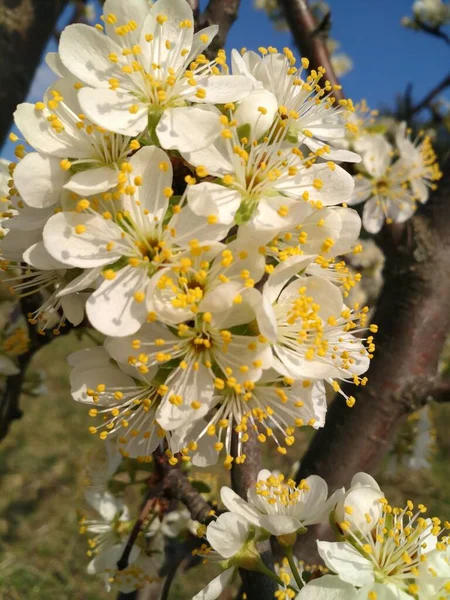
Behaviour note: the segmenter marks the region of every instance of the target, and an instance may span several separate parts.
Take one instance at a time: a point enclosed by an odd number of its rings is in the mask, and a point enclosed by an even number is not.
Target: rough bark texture
[[[326,72],[326,77],[333,86],[340,86],[339,81],[331,64],[330,55],[326,46],[326,28],[317,23],[311,11],[307,0],[279,0],[281,6],[299,52],[301,56],[309,59],[311,68],[316,69],[320,66],[324,67]],[[336,89],[333,94],[337,100],[343,99],[344,95],[341,89]]]
[[[219,24],[219,31],[206,52],[211,59],[216,55],[218,50],[224,47],[228,34],[233,24],[237,18],[241,0],[210,0],[206,8],[197,21],[197,30],[212,25]]]
[[[386,253],[385,284],[374,319],[379,326],[379,332],[376,336],[377,349],[368,374],[369,385],[351,391],[358,401],[350,410],[341,397],[336,398],[329,409],[325,427],[316,434],[303,460],[298,475],[299,479],[314,473],[324,477],[332,489],[348,484],[352,475],[358,471],[374,472],[380,463],[403,417],[420,407],[435,393],[440,395],[447,386],[441,384],[437,378],[437,367],[450,326],[450,165],[447,160],[444,177],[432,199],[404,226],[386,228],[380,241]]]
[[[63,9],[67,4],[67,0],[0,0],[0,105],[2,109],[0,113],[0,145],[4,140],[11,125],[11,117],[17,104],[24,101],[36,70],[40,63],[43,50],[55,27],[56,22]]]
[[[247,500],[247,490],[256,483],[258,473],[262,467],[260,445],[253,430],[249,430],[249,440],[244,446],[244,450],[246,455],[246,459],[244,463],[239,465],[233,463],[231,474],[231,482],[233,490],[243,498]],[[240,573],[243,583],[244,590],[249,600],[272,600],[277,589],[276,583],[266,576],[262,574],[241,569]],[[258,549],[264,562],[269,569],[273,570],[273,558],[269,541],[258,544]],[[237,452],[237,437],[233,432],[233,446],[232,452],[235,456]]]

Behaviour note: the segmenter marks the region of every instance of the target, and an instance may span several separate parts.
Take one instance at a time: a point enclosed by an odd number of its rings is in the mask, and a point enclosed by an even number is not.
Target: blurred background
[[[90,340],[71,333],[38,352],[33,360],[22,400],[23,418],[14,423],[0,446],[0,600],[99,599],[107,597],[102,580],[87,576],[86,540],[79,536],[76,507],[81,502],[83,477],[82,465],[98,443],[88,432],[88,416],[84,407],[76,405],[69,396],[66,357],[71,351],[90,345]],[[365,99],[370,107],[400,120],[409,107],[417,105],[445,76],[450,63],[449,22],[443,22],[434,32],[421,30],[415,25],[412,0],[330,0],[312,3],[318,22],[330,27],[328,41],[335,69],[347,94],[355,103]],[[443,518],[450,514],[450,396],[445,402],[430,402],[424,409],[409,415],[379,473],[379,480],[392,503],[402,503],[408,498],[426,503],[433,514]],[[239,16],[227,39],[227,50],[243,47],[256,50],[261,46],[296,47],[277,0],[242,0]],[[450,119],[450,88],[444,87],[417,117],[443,145],[447,144]],[[368,247],[367,257],[354,267],[364,275],[362,287],[354,293],[374,302],[382,282],[383,254],[373,247]],[[56,51],[58,34],[65,25],[75,20],[96,23],[101,12],[100,3],[66,2],[45,51]],[[41,59],[26,99],[31,102],[39,101],[55,76]],[[20,45],[20,12],[15,26],[6,20],[8,9],[25,10],[34,3],[27,1],[0,0],[0,38],[8,27],[17,26],[19,33],[14,39]],[[200,590],[200,570],[190,572],[173,587],[173,598],[187,598],[191,587]],[[15,144],[7,137],[0,154],[3,159],[14,160]],[[307,444],[309,434],[305,433],[289,456],[300,457]],[[450,372],[450,347],[441,357],[440,371]],[[1,318],[5,323],[12,305],[3,297]],[[12,126],[12,119],[9,113],[1,117]],[[323,24],[323,17],[331,10],[331,18]],[[200,2],[201,11],[208,2]]]

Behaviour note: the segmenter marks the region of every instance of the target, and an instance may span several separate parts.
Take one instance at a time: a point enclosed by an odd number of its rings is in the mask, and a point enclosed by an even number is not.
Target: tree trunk
[[[55,27],[58,18],[67,4],[67,0],[0,0],[0,145],[4,140],[11,126],[12,116],[17,104],[24,101],[36,70],[40,63],[43,51]]]
[[[439,393],[443,386],[438,376],[438,364],[450,327],[450,161],[443,170],[445,174],[431,200],[404,226],[385,227],[382,240],[386,255],[385,283],[374,318],[380,332],[375,337],[377,349],[368,374],[368,386],[346,391],[356,396],[356,405],[349,410],[343,398],[337,396],[328,412],[325,427],[316,434],[302,462],[298,475],[299,480],[313,473],[325,478],[332,490],[348,484],[353,474],[359,471],[374,472],[380,464],[399,425],[404,417],[422,406],[435,392]]]

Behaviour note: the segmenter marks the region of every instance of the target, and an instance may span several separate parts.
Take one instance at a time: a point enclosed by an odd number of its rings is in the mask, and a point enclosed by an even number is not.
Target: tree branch
[[[332,92],[337,101],[345,97],[331,63],[330,54],[326,46],[326,30],[325,23],[330,21],[329,12],[322,24],[317,23],[306,0],[279,0],[285,14],[285,17],[294,38],[297,48],[302,56],[309,59],[311,67],[316,70],[321,66],[325,68],[326,73],[326,77],[330,82],[332,86],[339,86]]]
[[[450,402],[450,376],[437,376],[434,381],[430,383],[430,388],[428,392],[428,396],[433,400],[439,403],[443,403]]]
[[[257,480],[258,472],[262,469],[260,448],[255,432],[250,426],[248,432],[249,438],[244,447],[246,458],[242,464],[233,463],[231,473],[231,482],[233,490],[243,498],[247,500],[247,493],[250,488],[254,486]],[[277,586],[275,582],[263,574],[241,569],[240,572],[246,594],[248,599],[268,600],[272,600],[277,589]],[[258,549],[264,562],[269,569],[273,570],[273,558],[269,541],[258,544]],[[238,439],[237,434],[233,430],[232,445],[232,453],[234,457],[237,453]]]
[[[313,473],[324,477],[332,489],[346,485],[353,474],[361,470],[372,472],[378,467],[403,417],[425,404],[430,396],[436,394],[436,375],[439,361],[450,327],[450,314],[448,303],[450,291],[450,162],[446,163],[444,179],[428,204],[402,227],[385,228],[378,242],[383,245],[386,253],[385,282],[374,320],[379,326],[379,333],[376,338],[377,349],[368,374],[369,382],[367,386],[346,391],[355,394],[357,402],[350,410],[341,397],[336,398],[329,409],[325,427],[316,434],[301,464],[298,480]]]
[[[6,436],[13,421],[21,418],[23,414],[19,404],[23,384],[27,368],[33,357],[40,349],[50,343],[55,337],[53,333],[49,332],[44,335],[39,334],[35,325],[30,324],[27,317],[29,313],[34,313],[42,304],[40,293],[22,298],[13,312],[12,318],[14,323],[23,315],[27,324],[29,340],[29,347],[27,351],[18,357],[18,365],[21,372],[6,378],[5,386],[0,398],[0,441]],[[71,331],[72,327],[65,327],[60,334],[66,334]]]
[[[199,17],[197,21],[197,29],[201,29],[208,26],[215,25],[219,25],[219,31],[209,47],[205,53],[211,58],[215,57],[218,50],[223,48],[231,28],[238,16],[241,0],[210,0],[205,10]]]
[[[195,490],[186,477],[179,469],[174,468],[170,468],[165,475],[163,485],[164,495],[169,498],[179,500],[187,507],[191,514],[192,519],[198,521],[203,524],[208,524],[212,518],[213,510],[210,504],[204,499],[200,493]]]
[[[48,40],[52,34],[58,19],[67,4],[68,0],[0,0],[0,104],[2,108],[0,115],[0,145],[5,138],[11,126],[11,116],[19,103],[24,101],[36,70],[40,63],[42,53]]]
[[[434,87],[422,100],[414,106],[411,107],[408,113],[407,119],[412,117],[423,109],[429,107],[431,101],[439,94],[450,85],[450,72],[441,82]]]
[[[425,23],[419,19],[415,17],[415,23],[418,28],[423,31],[434,37],[436,37],[443,40],[446,44],[450,46],[450,37],[439,27],[433,27]]]

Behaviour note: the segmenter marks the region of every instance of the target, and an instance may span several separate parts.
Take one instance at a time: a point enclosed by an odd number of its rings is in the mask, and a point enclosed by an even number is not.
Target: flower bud
[[[358,473],[353,477],[350,488],[338,503],[335,510],[335,519],[338,525],[342,523],[346,523],[347,529],[355,533],[366,534],[373,529],[379,519],[382,515],[382,505],[380,501],[384,496],[377,483],[370,475],[363,473]]]
[[[272,124],[278,109],[278,104],[274,95],[266,90],[254,90],[247,95],[240,103],[234,114],[234,118],[236,119],[238,126],[249,125],[250,127],[252,139],[259,139],[269,129]]]

